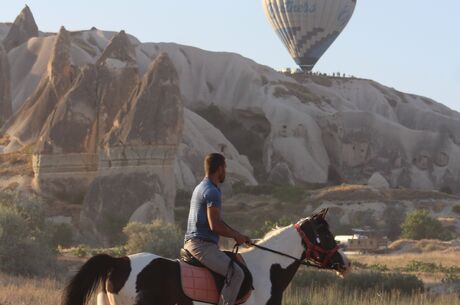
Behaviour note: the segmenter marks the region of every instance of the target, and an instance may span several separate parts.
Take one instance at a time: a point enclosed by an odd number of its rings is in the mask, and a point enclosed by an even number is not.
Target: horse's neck
[[[285,228],[280,229],[268,234],[268,236],[258,243],[258,245],[283,253],[296,258],[300,259],[304,250],[302,245],[300,236],[292,225]],[[257,248],[254,248],[242,254],[244,258],[251,261],[252,264],[256,264],[260,267],[265,267],[269,268],[275,264],[279,264],[282,268],[286,268],[295,262],[293,259],[279,254]]]

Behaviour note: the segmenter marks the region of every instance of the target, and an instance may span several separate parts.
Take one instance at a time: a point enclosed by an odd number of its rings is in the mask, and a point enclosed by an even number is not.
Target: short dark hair
[[[224,166],[225,164],[225,158],[222,154],[216,153],[211,153],[206,156],[204,162],[204,170],[206,175],[214,174],[218,169],[220,166]]]

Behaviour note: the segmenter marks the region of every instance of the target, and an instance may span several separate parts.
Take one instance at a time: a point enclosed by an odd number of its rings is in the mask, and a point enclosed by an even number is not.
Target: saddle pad
[[[218,304],[220,293],[217,288],[214,276],[212,274],[208,269],[202,267],[198,267],[179,261],[179,264],[181,272],[181,278],[182,288],[185,295],[192,300],[212,304]],[[241,298],[236,301],[235,304],[241,304],[247,301],[252,294],[252,290],[248,290],[248,292]]]
[[[218,303],[219,295],[215,282],[214,278],[209,270],[205,268],[193,266],[186,263],[180,262],[181,278],[183,291],[186,296],[193,300],[207,303],[216,304]]]

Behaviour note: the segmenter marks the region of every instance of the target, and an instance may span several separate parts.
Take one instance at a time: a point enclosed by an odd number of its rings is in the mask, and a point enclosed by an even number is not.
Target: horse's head
[[[302,242],[305,249],[304,256],[303,254],[304,259],[320,268],[333,269],[342,277],[351,270],[351,264],[343,252],[338,246],[333,235],[330,231],[328,223],[325,219],[328,209],[323,209],[318,213],[305,219],[300,220],[295,226],[302,239]]]

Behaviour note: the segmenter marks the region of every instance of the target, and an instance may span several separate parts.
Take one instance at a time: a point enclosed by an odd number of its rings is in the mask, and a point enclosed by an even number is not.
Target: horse
[[[252,286],[253,290],[248,299],[242,305],[281,305],[284,292],[301,265],[308,265],[335,271],[341,278],[351,270],[351,264],[343,252],[338,246],[326,220],[327,208],[309,217],[305,218],[293,225],[274,229],[250,248],[242,250],[241,254],[253,278]],[[178,260],[173,260],[149,253],[140,253],[118,258],[103,254],[94,256],[87,261],[70,281],[64,290],[61,305],[86,305],[92,296],[97,292],[97,305],[193,305],[208,304],[191,300],[182,290],[180,269]]]

